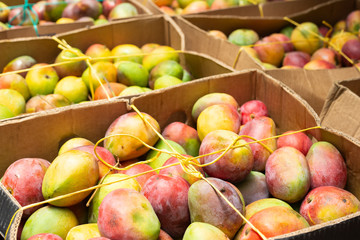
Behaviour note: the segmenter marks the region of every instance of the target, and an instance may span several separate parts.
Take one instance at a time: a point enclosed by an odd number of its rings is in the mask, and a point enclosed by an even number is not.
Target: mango
[[[25,223],[21,236],[21,240],[27,240],[32,236],[41,233],[50,233],[55,234],[59,236],[63,239],[65,239],[67,234],[70,230],[72,228],[78,225],[78,221],[75,215],[72,211],[67,208],[61,208],[49,205],[39,209],[32,214]]]
[[[160,46],[156,48],[153,51],[147,55],[145,55],[142,61],[142,64],[146,70],[147,69],[150,72],[155,66],[164,61],[171,60],[178,62],[179,62],[179,55],[174,48],[167,46]]]
[[[200,114],[197,120],[197,128],[200,141],[202,141],[206,136],[208,134],[216,130],[228,130],[238,134],[240,128],[241,122],[241,116],[238,112],[236,108],[227,104],[215,104],[204,109]],[[216,116],[216,118],[213,117]]]
[[[292,147],[282,147],[271,154],[266,164],[265,173],[267,185],[270,193],[275,197],[288,202],[293,203],[298,201],[302,199],[306,194],[310,187],[310,171],[305,156],[301,152],[296,149]]]
[[[245,204],[246,205],[247,205],[260,199],[268,198],[269,196],[269,192],[267,188],[265,177],[265,176],[262,172],[252,171],[245,177],[245,179],[244,180],[234,185],[240,190],[244,198]]]
[[[104,137],[108,137],[115,134],[126,134],[134,136],[139,138],[146,143],[152,146],[156,143],[159,137],[147,123],[141,119],[141,118],[135,111],[130,113],[124,114],[117,118],[109,127]],[[123,135],[121,136],[116,136],[105,139],[104,143],[104,147],[110,151],[114,155],[118,157],[120,161],[123,161],[131,159],[136,158],[146,153],[149,149],[136,139],[132,137]],[[148,120],[153,127],[160,133],[160,127],[157,121],[147,113],[141,113],[144,118]]]
[[[230,240],[232,239],[241,226],[243,220],[218,194],[205,180],[199,180],[190,186],[188,198],[189,209],[190,211],[191,222],[202,222],[210,224],[218,228],[226,234]],[[222,194],[233,204],[238,211],[244,214],[245,206],[240,192],[231,184],[220,179],[209,177],[208,179],[216,188],[221,190]]]
[[[182,237],[187,227],[190,223],[190,217],[188,203],[188,197],[189,183],[182,178],[177,176],[172,177],[167,175],[158,174],[148,179],[141,191],[141,192],[150,202],[161,224],[161,228],[174,238],[177,239]]]
[[[308,221],[310,225],[318,224],[333,220],[356,212],[360,210],[360,201],[351,193],[343,189],[332,186],[322,186],[314,189],[310,191],[304,199],[301,205],[300,210],[300,214]]]
[[[18,201],[21,206],[25,206],[31,204],[43,201],[44,199],[42,193],[42,185],[44,176],[50,164],[47,160],[39,158],[23,158],[17,160],[8,167],[1,180],[1,182],[14,198]],[[37,206],[24,210],[24,216],[28,217],[34,212],[42,206]]]
[[[166,139],[172,140],[173,141],[181,145],[188,154],[192,156],[198,156],[199,152],[200,144],[200,139],[199,141],[197,130],[192,127],[181,122],[172,122],[171,124],[167,125],[164,129],[162,133],[162,135]]]
[[[111,174],[106,176],[103,180],[102,184],[118,181],[120,182],[118,182],[100,187],[94,196],[91,202],[89,209],[89,223],[96,223],[98,218],[98,211],[101,203],[105,196],[110,193],[110,192],[120,188],[126,188],[133,189],[139,192],[140,192],[141,188],[139,184],[134,178],[120,181],[119,180],[129,177],[128,175],[117,173],[113,174]]]
[[[308,227],[309,225],[305,219],[301,215],[295,211],[286,207],[280,206],[273,207],[267,208],[259,212],[252,216],[249,220],[259,231],[267,237],[272,237],[299,230]],[[256,240],[261,240],[262,238],[251,228],[249,224],[246,224],[240,234],[240,235],[235,237],[235,240],[245,240],[249,239]]]
[[[103,200],[99,209],[98,227],[102,236],[112,239],[137,239],[157,240],[160,232],[160,223],[158,218],[155,213],[155,212],[150,203],[142,194],[132,189],[117,189],[108,194]]]
[[[193,106],[192,111],[192,116],[195,121],[196,121],[202,111],[206,108],[213,105],[218,104],[228,104],[232,106],[236,109],[240,108],[235,98],[230,95],[225,93],[209,93],[198,99]]]
[[[315,188],[321,186],[333,186],[341,188],[345,188],[347,177],[347,170],[345,162],[339,151],[330,143],[322,141],[314,143],[306,156],[307,161],[309,166],[311,178],[311,188]]]
[[[317,25],[311,22],[305,22],[303,23],[302,23],[293,30],[291,34],[291,40],[296,50],[305,52],[311,55],[313,53],[322,46],[322,42],[318,36],[320,36],[320,33],[318,28]]]
[[[101,237],[98,227],[96,223],[90,223],[88,224],[84,224],[76,226],[70,229],[70,230],[67,235],[65,240],[87,240],[90,238],[97,237]]]
[[[283,206],[292,209],[292,207],[287,203],[279,199],[275,198],[265,198],[253,202],[245,207],[246,211],[245,209],[246,215],[245,213],[245,218],[249,220],[253,215],[262,210],[269,207],[278,206]]]
[[[199,240],[197,239],[206,240],[211,240],[215,239],[220,240],[229,240],[229,238],[218,228],[210,224],[201,222],[194,222],[188,226],[184,235],[183,240]]]
[[[165,153],[161,153],[156,159],[149,163],[147,164],[150,166],[154,169],[156,169],[162,166],[171,156],[170,154]],[[177,153],[182,154],[186,154],[185,150],[177,143],[173,141],[169,140],[167,140],[165,141],[173,147]],[[165,150],[170,152],[174,152],[173,151],[163,140],[159,140],[154,147],[158,149]],[[146,160],[153,158],[158,154],[158,152],[154,150],[150,150],[146,157]],[[159,171],[160,170],[156,171],[159,172]]]
[[[259,140],[277,135],[276,134],[276,127],[274,122],[271,118],[264,116],[253,119],[253,120],[246,123],[241,129],[239,135],[246,135],[254,138]],[[254,157],[254,165],[253,170],[258,171],[264,171],[267,160],[271,153],[261,145],[258,143],[249,144]],[[276,139],[269,139],[271,140],[262,141],[262,143],[268,147],[272,151],[276,150]],[[255,141],[254,140],[247,138],[243,138],[248,142]]]
[[[253,156],[251,149],[248,145],[243,146],[228,150],[222,157],[223,151],[216,154],[213,154],[200,158],[200,164],[207,164],[213,161],[221,156],[221,158],[214,163],[207,166],[203,167],[204,170],[209,176],[219,178],[234,183],[242,181],[250,172],[253,167],[254,161]],[[199,155],[205,155],[220,150],[225,149],[235,141],[239,136],[235,133],[230,131],[224,130],[216,130],[211,132],[205,137],[200,146]],[[246,144],[245,140],[240,139],[233,145],[241,145]]]
[[[84,189],[94,186],[97,182],[99,178],[99,168],[96,159],[92,154],[78,150],[70,150],[56,157],[46,172],[43,181],[42,192],[45,199],[49,199],[66,194],[67,194]],[[76,194],[69,197],[54,201],[51,202],[52,205],[62,207],[74,205],[80,202],[92,192],[90,190],[85,192]]]

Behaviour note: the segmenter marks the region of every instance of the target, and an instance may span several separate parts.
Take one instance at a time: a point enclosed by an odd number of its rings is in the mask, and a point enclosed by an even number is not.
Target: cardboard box
[[[90,29],[75,30],[65,33],[57,34],[57,38],[66,40],[72,46],[78,48],[84,51],[93,43],[100,43],[112,48],[119,44],[131,43],[138,46],[141,46],[146,43],[151,42],[158,43],[164,45],[168,45],[178,50],[184,50],[184,37],[182,32],[178,26],[174,23],[172,19],[166,16],[159,16],[147,16],[140,18],[132,18],[116,21],[105,25],[95,26]],[[51,38],[52,37],[39,37],[23,39],[4,40],[0,41],[0,50],[2,54],[0,61],[0,70],[10,61],[16,57],[23,55],[28,55],[32,56],[39,62],[53,63],[56,57],[61,51],[58,47],[58,43]]]
[[[279,32],[282,28],[291,24],[281,18],[252,18],[228,16],[218,16],[191,15],[175,18],[178,24],[185,34],[186,41],[186,49],[192,50],[196,49],[200,52],[208,54],[222,61],[226,64],[233,67],[238,70],[253,68],[260,69],[265,71],[272,76],[285,83],[307,101],[319,115],[321,111],[329,90],[334,82],[341,80],[360,77],[359,71],[354,68],[344,68],[328,70],[294,70],[284,69],[267,70],[255,61],[247,54],[240,50],[241,48],[225,40],[214,38],[207,33],[208,30],[216,29],[223,31],[227,36],[236,29],[241,28],[249,28],[255,30],[261,38],[272,33]],[[357,9],[357,2],[350,0],[332,0],[319,5],[289,17],[299,23],[309,21],[319,24],[324,20],[333,25],[339,20],[343,19],[353,10]],[[198,39],[202,39],[200,45]]]
[[[223,92],[233,95],[240,104],[253,99],[258,99],[266,102],[270,114],[277,126],[278,133],[291,129],[297,130],[315,126],[319,121],[311,107],[296,94],[282,83],[259,71],[253,70],[210,77],[199,81],[186,83],[172,88],[151,92],[146,95],[130,99],[130,103],[134,104],[138,109],[151,115],[157,120],[162,128],[172,121],[183,121],[187,119],[191,125],[191,109],[196,100],[207,93],[216,92]],[[5,124],[0,124],[0,135],[1,173],[9,165],[17,159],[23,157],[42,157],[52,161],[56,155],[59,147],[68,137],[78,136],[85,137],[92,141],[96,141],[105,135],[106,130],[113,120],[130,110],[127,101],[119,99],[115,99],[104,104],[94,102],[86,107],[80,106],[75,106],[64,111],[55,111],[25,119],[12,120]],[[359,164],[360,144],[356,140],[329,129],[324,128],[310,131],[316,139],[328,141],[335,145],[340,151],[346,160],[348,171],[348,180],[347,189],[360,198]],[[359,212],[340,219],[311,227],[275,239],[293,239],[291,240],[308,239],[354,239],[350,236],[359,236],[360,230],[357,226],[360,220]],[[4,234],[11,217],[19,206],[0,184],[0,210],[0,233]],[[6,239],[15,240],[18,224],[22,213],[19,212],[11,226],[9,234]]]
[[[355,138],[360,139],[360,114],[357,108],[360,103],[360,79],[354,79],[350,80],[346,80],[334,83],[329,93],[320,116],[322,126],[331,127],[341,131]]]
[[[59,39],[63,39],[72,46],[81,49],[84,53],[88,47],[94,43],[99,43],[104,44],[111,49],[119,44],[131,43],[140,47],[146,43],[155,43],[172,46],[173,48],[181,51],[184,47],[183,35],[180,29],[176,26],[171,18],[167,16],[158,15],[156,16],[148,16],[143,18],[127,19],[102,26],[97,26],[93,28],[74,31],[57,35]],[[29,55],[35,58],[38,62],[53,63],[56,57],[61,51],[58,47],[58,43],[49,37],[42,37],[30,39],[20,39],[4,41],[0,42],[0,50],[3,52],[3,56],[0,60],[0,70],[11,60],[21,55]],[[234,71],[235,70],[216,59],[209,56],[190,51],[179,52],[181,65],[187,69],[192,75],[194,79],[197,79],[210,76]],[[33,114],[24,114],[14,117],[19,119]],[[9,119],[0,120],[1,121],[6,121]],[[43,53],[46,48],[46,54]]]
[[[84,28],[88,28],[94,25],[94,21],[78,21],[71,23],[60,24],[42,25],[37,25],[37,33],[33,26],[24,26],[20,28],[6,30],[0,31],[0,40],[6,39],[23,38],[35,37],[44,36],[51,36],[57,34],[79,29]],[[123,2],[128,2],[134,5],[139,13],[138,17],[149,15],[151,15],[151,11],[146,8],[146,7],[135,0],[126,0]],[[15,6],[19,5],[19,6],[24,4],[24,0],[12,1],[2,1],[9,6]],[[38,0],[33,0],[28,3],[34,3],[38,2]],[[114,19],[113,21],[117,21],[122,19]]]
[[[267,2],[261,5],[262,10],[265,17],[276,16],[285,16],[299,12],[305,10],[314,6],[321,3],[325,2],[327,0],[294,0],[290,1],[283,1]],[[197,13],[195,15],[216,15],[239,16],[252,16],[256,17],[261,16],[260,7],[257,5],[248,5],[236,7],[236,6],[223,9],[213,10],[209,10]],[[149,10],[156,14],[160,14],[165,13],[151,0],[137,0],[146,6]]]

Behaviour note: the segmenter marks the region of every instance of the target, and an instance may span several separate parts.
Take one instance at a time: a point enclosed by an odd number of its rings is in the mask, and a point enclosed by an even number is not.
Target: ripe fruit
[[[57,73],[53,67],[47,66],[50,64],[44,63],[40,63],[33,65],[29,71],[28,72],[25,78],[27,85],[28,85],[31,96],[41,95],[45,95],[53,93],[54,90],[57,83],[59,79],[59,77]]]
[[[310,225],[314,225],[336,219],[358,211],[360,207],[360,203],[358,199],[351,193],[345,190],[332,186],[323,186],[314,189],[310,191],[304,199],[301,205],[300,210],[300,214],[308,221]]]

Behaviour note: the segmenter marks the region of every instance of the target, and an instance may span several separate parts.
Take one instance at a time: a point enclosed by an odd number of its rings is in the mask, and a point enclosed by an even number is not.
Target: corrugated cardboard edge
[[[274,77],[290,87],[296,92],[312,106],[316,112],[320,115],[327,97],[331,88],[333,84],[339,81],[347,79],[352,79],[360,76],[360,74],[354,66],[350,68],[340,68],[327,70],[325,69],[317,70],[295,69],[282,69],[266,70],[266,73]]]
[[[332,0],[317,5],[313,7],[303,11],[289,15],[288,17],[298,22],[312,22],[316,24],[321,24],[325,20],[330,24],[334,25],[338,21],[346,18],[347,14],[349,14],[349,9],[355,10],[357,6],[357,0]],[[331,16],[331,19],[323,19],[323,16]]]
[[[11,219],[17,210],[21,208],[21,206],[16,200],[6,189],[2,183],[0,181],[0,199],[2,199],[6,198],[12,201],[0,201],[0,212],[4,213],[5,211],[7,216],[0,218],[0,227],[5,233],[8,228],[10,223]],[[16,239],[17,234],[17,230],[19,226],[21,219],[22,215],[22,211],[19,211],[14,218],[12,223],[9,229],[8,234],[6,240],[11,239]],[[5,239],[5,234],[3,234],[1,230],[0,232],[0,236]]]
[[[360,139],[360,114],[356,107],[360,105],[360,97],[348,88],[344,86],[340,83],[334,84],[325,102],[324,107],[320,115],[321,125],[334,128],[339,130],[357,139]],[[352,79],[358,83],[359,79]]]
[[[140,3],[142,2],[135,0],[127,0],[124,2],[130,2],[128,3],[134,4],[137,9],[141,9],[140,15],[145,14],[152,15],[153,13],[152,11],[143,4]]]
[[[232,72],[238,71],[233,68],[234,67],[229,66],[223,62],[207,54],[201,53],[194,51],[190,51],[186,50],[182,53],[187,54],[201,57],[202,58],[210,60],[224,68]]]
[[[93,29],[100,28],[107,25],[118,24],[125,24],[128,22],[135,22],[135,21],[139,22],[154,19],[164,19],[165,29],[167,42],[171,42],[171,41],[176,39],[173,38],[173,34],[174,29],[176,33],[180,36],[180,43],[176,43],[180,45],[180,48],[177,50],[184,50],[185,48],[185,37],[182,31],[172,18],[166,15],[145,15],[147,16],[143,16],[135,18],[131,18],[119,19],[120,20],[110,22],[103,25],[93,26],[90,28]],[[67,35],[76,34],[80,32],[86,31],[88,29],[82,29],[78,30],[70,31],[68,32],[55,35],[60,38],[61,38]]]
[[[343,92],[349,90],[345,87],[338,84],[340,83],[337,82],[333,84],[325,101],[324,106],[319,116],[320,118],[321,124],[323,121],[323,119],[327,114],[331,107],[331,106],[333,103]]]
[[[262,7],[265,17],[272,16],[283,16],[296,13],[302,10],[313,7],[315,5],[322,3],[327,0],[295,0],[291,1],[267,2],[263,4],[262,3]],[[212,10],[208,10],[201,12],[195,14],[197,15],[219,15],[238,16],[259,17],[261,16],[259,7],[256,5],[247,5],[245,6],[237,6],[229,7],[224,9]],[[165,14],[152,0],[137,0],[143,4],[155,14]],[[286,11],[284,15],[284,8],[289,8],[292,10]],[[194,14],[186,14],[189,15],[196,15]]]
[[[304,11],[328,0],[295,0],[291,1],[280,1],[266,2],[261,5],[264,17],[275,16],[285,16],[298,13],[296,12]],[[209,10],[197,13],[197,15],[218,15],[237,16],[260,17],[261,15],[259,6],[255,5],[247,5],[245,6],[237,6],[223,9],[213,10]]]
[[[354,226],[359,225],[360,221],[360,212],[355,212],[357,213],[352,214],[327,222],[319,224],[297,231],[268,239],[270,240],[274,239],[279,240],[290,240],[295,239],[297,240],[302,239],[306,240],[307,239],[325,239],[323,234],[333,234],[331,239],[358,239],[360,233],[360,229],[354,229]],[[306,234],[302,236],[298,234]],[[307,235],[311,233],[311,236]],[[325,238],[328,240],[330,240],[329,238]],[[348,233],[351,231],[351,234]]]
[[[185,35],[181,29],[175,21],[169,16],[165,14],[163,16],[165,20],[169,22],[170,23],[177,33],[178,34],[180,35],[181,39],[181,45],[180,50],[184,51],[185,49]],[[171,33],[169,33],[169,37],[171,40]]]
[[[39,37],[44,36],[51,36],[60,33],[88,27],[94,25],[93,21],[79,21],[77,22],[60,24],[42,25],[38,25],[37,27],[39,36],[38,37],[33,26],[26,26],[19,28],[15,29],[11,29],[0,31],[0,39],[2,40],[6,39],[27,38]]]
[[[163,14],[165,13],[161,10],[160,9],[152,0],[137,0],[138,2],[146,7],[150,11],[154,14]]]

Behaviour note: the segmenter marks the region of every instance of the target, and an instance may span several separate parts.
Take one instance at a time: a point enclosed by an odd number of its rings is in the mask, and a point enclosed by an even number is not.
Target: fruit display
[[[269,0],[203,0],[199,1],[189,0],[152,0],[144,4],[154,13],[164,13],[170,15],[199,14],[220,15],[232,15],[237,16],[241,15],[252,16],[285,16],[294,13],[294,8],[298,12],[309,8],[324,1],[322,0],[310,1],[304,0],[300,3],[299,1]],[[282,8],[282,11],[275,10],[281,8]]]
[[[43,0],[32,3],[20,4],[15,7],[0,1],[1,15],[1,29],[4,30],[26,26],[60,24],[70,23],[82,21],[90,22],[94,25],[103,24],[116,19],[126,18],[140,15],[148,12],[144,7],[134,1],[128,0],[124,1],[114,0],[97,1],[99,0]]]
[[[118,239],[158,239],[167,232],[167,239],[198,239],[200,233],[206,239],[262,239],[253,226],[268,238],[300,230],[311,229],[312,225],[330,222],[359,211],[360,203],[356,196],[356,180],[348,172],[348,163],[355,160],[354,152],[360,151],[359,146],[345,137],[337,135],[329,130],[313,128],[299,134],[292,131],[314,126],[316,120],[307,109],[307,105],[277,81],[257,71],[243,73],[233,73],[206,80],[202,80],[133,98],[131,107],[125,102],[119,102],[124,108],[118,112],[108,109],[106,114],[89,119],[70,130],[82,134],[79,128],[88,129],[89,123],[102,119],[103,127],[93,137],[68,138],[56,147],[56,153],[51,153],[50,163],[43,159],[23,158],[13,162],[5,172],[1,182],[10,193],[15,193],[18,187],[32,187],[28,180],[30,176],[24,176],[24,186],[20,172],[33,166],[41,170],[42,187],[27,191],[20,191],[28,194],[36,192],[50,201],[23,219],[24,225],[20,239],[28,239],[39,234],[55,234],[64,239],[87,239],[91,238]],[[46,129],[55,124],[61,124],[63,112],[37,117],[36,121],[47,121]],[[206,114],[208,110],[220,106],[216,115],[226,124],[216,124],[218,119]],[[168,97],[178,95],[180,101],[173,106],[162,104]],[[290,101],[291,103],[286,112],[277,107]],[[185,111],[189,118],[184,124],[184,118],[175,111]],[[100,178],[100,164],[105,164],[105,176]],[[265,93],[265,89],[279,93],[275,98]],[[252,142],[270,136],[273,141]],[[199,149],[190,155],[182,146],[192,149]],[[202,93],[185,91],[192,88],[202,89]],[[257,81],[259,87],[251,88],[251,81]],[[81,110],[85,114],[94,111],[90,108]],[[249,116],[246,123],[242,122],[242,116]],[[245,190],[244,184],[255,186]],[[97,154],[92,152],[85,148],[95,149]],[[54,224],[62,220],[67,224]],[[22,196],[13,194],[16,200]],[[145,178],[138,182],[140,175]],[[80,188],[85,190],[75,194]],[[33,121],[29,118],[24,124]],[[2,131],[10,126],[4,125]],[[238,126],[229,129],[229,125]],[[31,203],[42,201],[35,199]],[[128,106],[136,111],[129,111]],[[203,116],[208,121],[202,122]],[[39,132],[37,138],[44,133]],[[118,168],[112,169],[115,164]]]
[[[134,33],[126,39],[134,39],[136,44],[128,43],[124,38],[120,41],[104,41],[95,35],[92,41],[87,41],[79,45],[79,39],[77,35],[74,40],[69,40],[71,34],[62,36],[65,41],[49,39],[44,40],[49,47],[49,52],[53,52],[53,56],[44,57],[32,51],[42,45],[41,40],[35,40],[31,43],[33,47],[29,51],[25,49],[20,53],[8,55],[9,62],[3,59],[3,71],[0,77],[0,91],[1,119],[17,116],[21,114],[30,113],[92,101],[141,94],[153,90],[161,89],[204,77],[232,71],[232,69],[219,62],[206,56],[200,56],[195,53],[176,50],[178,43],[175,36],[171,41],[161,40],[158,35],[154,37],[157,42],[138,41]],[[83,34],[100,31],[107,31],[109,35],[115,28],[110,24],[105,30],[101,27],[90,31],[84,30]],[[152,26],[161,20],[157,17],[156,22],[149,20]],[[29,45],[27,41],[21,41],[22,46]],[[74,44],[78,47],[69,46],[67,42]],[[61,50],[55,45],[59,42]],[[120,24],[115,24],[124,31]],[[19,56],[15,54],[24,54]]]
[[[146,44],[140,47],[130,44],[121,44],[116,46],[111,50],[103,44],[94,43],[83,53],[78,49],[71,53],[72,49],[61,51],[56,58],[53,66],[49,63],[36,63],[31,56],[20,56],[8,63],[4,68],[3,73],[7,73],[8,69],[12,71],[21,71],[26,64],[27,59],[34,61],[30,67],[25,67],[27,71],[22,73],[25,77],[17,73],[0,76],[0,104],[4,107],[4,111],[10,110],[10,116],[15,116],[26,113],[32,113],[90,101],[135,95],[155,90],[173,86],[206,76],[207,72],[195,75],[186,69],[192,69],[196,66],[188,66],[193,61],[185,61],[189,58],[194,57],[193,53],[182,53],[169,46],[163,46],[153,43]],[[95,60],[87,65],[85,61],[75,61],[71,63],[58,64],[72,58],[84,55],[94,58],[101,58],[106,59],[101,61]],[[155,48],[150,52],[143,52],[150,44]],[[185,58],[180,64],[180,57]],[[196,61],[200,64],[201,56]],[[8,115],[4,114],[4,119]]]
[[[360,10],[355,10],[348,14],[345,20],[338,21],[332,29],[324,25],[317,25],[312,22],[303,22],[293,26],[287,26],[279,30],[278,32],[263,36],[259,36],[257,32],[252,29],[244,28],[235,29],[227,36],[222,32],[215,29],[209,30],[209,34],[215,37],[219,37],[241,47],[245,47],[244,49],[260,64],[266,69],[273,69],[278,68],[287,69],[302,68],[310,70],[325,69],[331,69],[356,65],[360,59],[360,54],[356,53],[360,50],[359,30],[356,26],[359,21]]]

